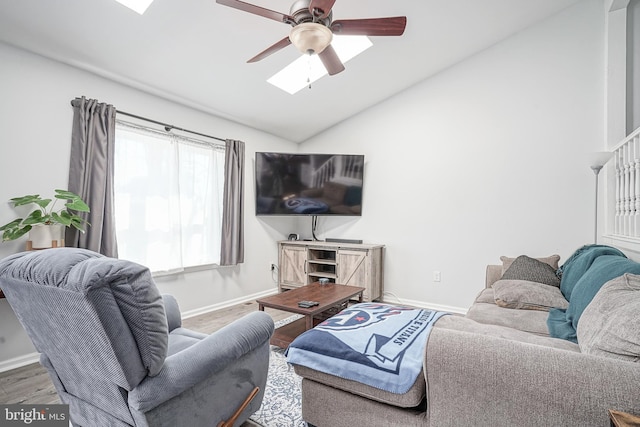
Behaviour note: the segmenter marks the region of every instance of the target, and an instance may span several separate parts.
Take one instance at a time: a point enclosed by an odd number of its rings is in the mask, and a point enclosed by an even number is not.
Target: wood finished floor
[[[39,363],[29,365],[0,374],[0,403],[9,404],[13,403],[24,404],[44,404],[61,403],[46,371]],[[183,327],[209,334],[217,330],[250,312],[258,311],[258,305],[254,302],[248,302],[224,309],[183,320]],[[292,313],[266,308],[265,312],[271,315],[275,321],[289,317]]]

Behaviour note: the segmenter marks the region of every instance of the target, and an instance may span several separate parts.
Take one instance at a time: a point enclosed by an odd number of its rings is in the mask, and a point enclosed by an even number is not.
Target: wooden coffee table
[[[269,343],[285,349],[298,335],[307,330],[311,329],[322,320],[318,319],[314,322],[314,317],[330,309],[357,297],[358,301],[362,303],[362,298],[365,288],[330,283],[323,285],[316,282],[305,286],[287,291],[271,296],[256,300],[259,306],[259,310],[263,311],[267,307],[298,314],[304,315],[305,317],[276,329]],[[309,308],[298,307],[298,302],[303,300],[316,301],[320,304]]]

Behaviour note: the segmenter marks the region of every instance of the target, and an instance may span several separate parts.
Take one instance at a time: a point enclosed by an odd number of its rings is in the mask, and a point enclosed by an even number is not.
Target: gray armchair
[[[41,364],[46,367],[63,403],[69,404],[72,424],[82,426],[195,426],[240,425],[259,408],[263,397],[268,368],[269,342],[274,326],[270,316],[262,312],[253,312],[209,336],[182,328],[179,308],[173,297],[160,295],[147,268],[134,263],[110,258],[83,249],[59,248],[15,254],[0,261],[0,287],[41,356]]]

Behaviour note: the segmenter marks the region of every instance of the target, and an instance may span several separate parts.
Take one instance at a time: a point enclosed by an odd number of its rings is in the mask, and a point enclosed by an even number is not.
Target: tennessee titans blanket
[[[358,303],[344,310],[296,338],[287,349],[287,359],[289,363],[305,366],[324,373],[355,381],[393,393],[404,394],[413,386],[421,370],[427,338],[432,326],[439,318],[448,313],[376,303]]]

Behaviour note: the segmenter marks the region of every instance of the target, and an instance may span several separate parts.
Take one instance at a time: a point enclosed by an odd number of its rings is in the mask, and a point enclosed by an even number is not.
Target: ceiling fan
[[[317,54],[327,71],[329,75],[334,75],[346,69],[331,45],[333,35],[396,36],[403,35],[406,25],[406,17],[402,16],[398,17],[374,18],[368,19],[332,20],[332,8],[336,0],[297,0],[292,4],[289,15],[237,0],[216,0],[217,3],[287,24],[293,27],[289,35],[266,49],[247,61],[248,63],[257,62],[292,44],[304,54]]]

